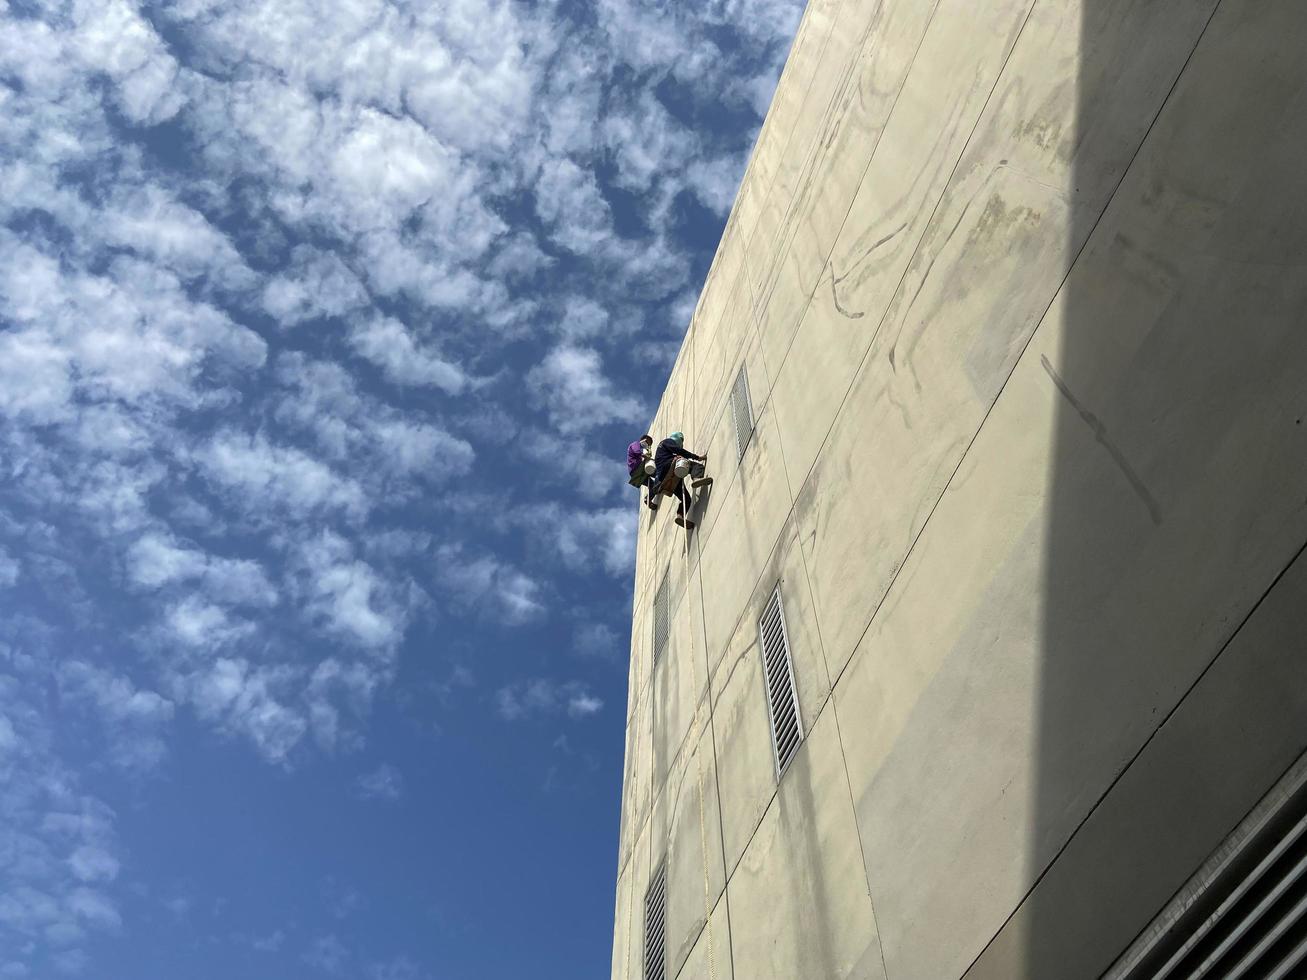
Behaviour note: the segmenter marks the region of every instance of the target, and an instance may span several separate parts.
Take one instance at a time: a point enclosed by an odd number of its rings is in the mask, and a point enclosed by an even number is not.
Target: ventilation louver
[[[734,383],[731,396],[732,411],[734,419],[738,458],[742,458],[754,429],[754,423],[749,395],[746,368],[742,365]]]
[[[645,896],[645,937],[644,960],[644,980],[665,980],[665,931],[664,927],[665,913],[665,863],[660,865],[650,884]]]
[[[759,621],[773,740],[778,777],[783,774],[801,742],[803,735],[779,584],[772,595]]]
[[[667,641],[670,630],[670,617],[668,583],[668,573],[665,571],[655,596],[653,618],[653,661],[656,663]]]
[[[1307,769],[1299,764],[1297,778],[1281,783],[1240,827],[1106,976],[1112,980],[1271,980],[1307,977]]]

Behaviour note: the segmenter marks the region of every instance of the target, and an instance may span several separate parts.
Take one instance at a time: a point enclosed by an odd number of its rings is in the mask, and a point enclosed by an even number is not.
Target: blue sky
[[[349,977],[376,980],[606,977],[610,951],[635,504],[622,472],[624,447],[648,419],[691,312],[802,7],[796,0],[388,3],[377,0],[0,1],[0,967],[0,977],[225,978]]]

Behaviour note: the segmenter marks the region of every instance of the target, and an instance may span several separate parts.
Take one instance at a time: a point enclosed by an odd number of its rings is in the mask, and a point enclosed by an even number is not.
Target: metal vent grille
[[[783,774],[801,742],[803,734],[793,675],[792,665],[779,584],[772,595],[759,621],[762,654],[764,662],[774,749],[778,777]]]
[[[1276,980],[1307,977],[1307,781],[1301,774],[1285,789],[1283,782],[1250,816],[1109,973],[1111,980]]]
[[[668,574],[666,570],[655,595],[653,621],[653,661],[657,662],[667,641],[670,629],[670,618],[668,580]]]
[[[645,925],[644,980],[665,980],[665,861],[659,868],[651,882],[645,896]]]
[[[734,420],[738,458],[742,458],[754,429],[754,423],[748,387],[746,368],[742,365],[734,383],[731,396],[732,411]]]

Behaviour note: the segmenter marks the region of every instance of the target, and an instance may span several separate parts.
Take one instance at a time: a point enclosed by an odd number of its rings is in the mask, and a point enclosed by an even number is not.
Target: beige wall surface
[[[644,977],[644,897],[651,876],[665,866],[667,978],[947,980],[953,978],[1097,978],[1307,746],[1307,370],[1307,6],[1297,0],[813,0],[805,15],[650,432],[684,431],[690,448],[709,452],[713,479],[691,534],[673,524],[668,508],[640,513],[612,978]],[[782,592],[805,742],[782,778],[775,775],[757,620],[777,584]],[[738,459],[729,389],[746,371],[756,428]],[[664,574],[672,597],[673,637],[654,663],[651,606]]]

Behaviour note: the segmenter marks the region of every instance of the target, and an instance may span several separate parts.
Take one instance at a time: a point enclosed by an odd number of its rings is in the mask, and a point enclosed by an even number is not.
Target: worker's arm
[[[704,461],[706,456],[697,454],[681,447],[672,447],[672,452],[678,456],[691,459],[698,461]]]

